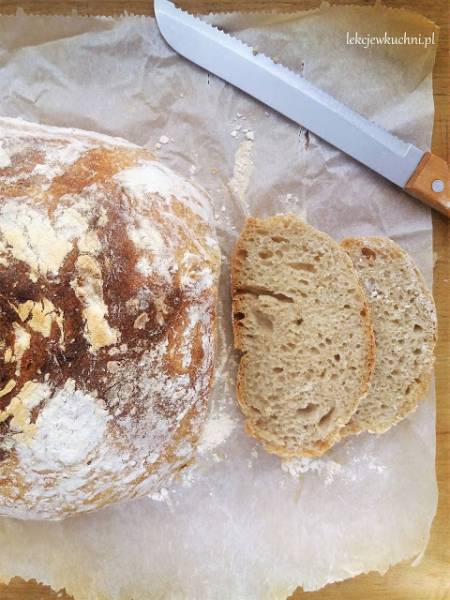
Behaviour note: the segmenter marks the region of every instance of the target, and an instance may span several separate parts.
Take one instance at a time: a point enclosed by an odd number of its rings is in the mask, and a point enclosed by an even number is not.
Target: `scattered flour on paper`
[[[248,459],[247,460],[247,465],[249,469],[252,469],[255,461],[258,457],[259,456],[258,451],[256,447],[255,447],[251,450],[250,454],[250,458]]]
[[[248,129],[243,129],[242,132],[244,135],[246,140],[252,141],[256,138],[254,132]],[[241,133],[241,125],[238,125],[237,127],[230,132],[230,136],[236,139],[238,138],[240,133]]]
[[[346,481],[355,481],[356,475],[350,470],[349,466],[345,466],[329,458],[295,458],[282,460],[281,465],[282,470],[296,479],[307,472],[316,473],[320,478],[324,480],[325,485],[330,485],[337,476]],[[366,454],[352,459],[353,464],[362,464],[365,470],[375,471],[380,474],[386,473],[386,466],[376,461],[372,456]]]
[[[10,166],[11,165],[11,161],[9,153],[6,152],[3,148],[3,143],[0,142],[0,168],[6,168]]]
[[[296,195],[291,193],[287,193],[281,200],[284,208],[289,212],[294,211],[297,217],[304,221],[308,223],[307,218],[306,199],[305,198],[301,199]]]
[[[155,501],[161,502],[165,502],[169,503],[170,501],[170,496],[168,491],[166,488],[162,488],[158,491],[148,495],[149,498]]]
[[[337,475],[342,473],[343,469],[342,465],[330,459],[298,458],[292,458],[294,459],[282,460],[281,465],[281,469],[295,478],[299,478],[303,474],[309,472],[314,472],[322,478],[324,479],[325,486],[331,484]]]
[[[242,142],[236,152],[233,171],[233,175],[228,185],[233,197],[240,207],[245,215],[249,214],[249,208],[247,200],[247,193],[254,166],[252,158],[253,140],[247,139]]]
[[[202,433],[199,442],[198,450],[200,454],[210,453],[225,442],[232,432],[236,424],[234,420],[227,414],[224,414],[212,417],[206,422]]]
[[[362,464],[368,470],[375,471],[380,474],[385,473],[387,469],[386,465],[380,464],[373,456],[366,454],[361,455],[363,456],[353,456],[353,464]]]

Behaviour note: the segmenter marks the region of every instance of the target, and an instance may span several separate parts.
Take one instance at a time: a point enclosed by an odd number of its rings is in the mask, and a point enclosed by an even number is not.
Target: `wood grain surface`
[[[434,291],[439,317],[439,337],[436,366],[437,414],[437,455],[436,462],[440,494],[438,512],[433,525],[430,543],[421,564],[415,568],[406,563],[392,567],[385,576],[373,573],[328,586],[319,592],[307,593],[299,589],[290,600],[450,600],[450,221],[435,212],[433,216],[434,250],[436,259]],[[394,7],[403,7],[415,10],[437,23],[441,29],[433,80],[435,103],[435,119],[433,135],[433,152],[449,162],[450,84],[449,47],[450,4],[447,0],[384,0],[384,4]],[[152,0],[64,0],[56,1],[34,0],[0,0],[0,13],[7,14],[15,13],[18,7],[22,7],[26,12],[46,14],[68,14],[74,10],[87,15],[112,15],[126,12],[138,14],[152,14]],[[179,5],[192,11],[205,12],[211,11],[273,9],[282,10],[309,9],[319,5],[319,0],[292,0],[279,2],[259,0],[221,0],[215,1],[179,0]],[[63,590],[56,592],[33,581],[26,582],[16,577],[7,585],[0,584],[0,600],[85,600],[66,595]],[[372,5],[374,0],[333,0],[334,4]],[[152,594],[150,589],[148,600],[152,600]]]

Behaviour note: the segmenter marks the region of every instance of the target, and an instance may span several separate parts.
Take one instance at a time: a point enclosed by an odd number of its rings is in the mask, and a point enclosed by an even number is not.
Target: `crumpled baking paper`
[[[118,136],[152,147],[165,163],[204,186],[213,200],[223,257],[217,373],[210,414],[200,446],[197,464],[181,479],[154,496],[57,523],[22,522],[0,518],[0,576],[6,580],[17,575],[42,581],[57,589],[63,587],[78,600],[218,599],[283,599],[301,585],[306,591],[371,570],[386,571],[391,564],[420,554],[426,546],[437,500],[435,469],[435,415],[433,390],[415,413],[383,436],[365,434],[345,440],[321,459],[284,462],[269,454],[243,432],[243,421],[235,402],[234,383],[236,361],[232,348],[228,278],[230,250],[247,215],[262,216],[285,211],[296,213],[338,240],[348,235],[388,235],[402,245],[417,261],[430,285],[432,276],[432,240],[430,211],[339,151],[216,78],[175,55],[160,36],[152,18],[33,17],[22,15],[0,18],[0,114],[56,125],[80,127]],[[299,14],[227,15],[208,18],[293,69],[392,132],[428,150],[433,120],[432,73],[434,45],[348,45],[347,34],[432,35],[434,24],[406,10],[321,5],[321,9]]]

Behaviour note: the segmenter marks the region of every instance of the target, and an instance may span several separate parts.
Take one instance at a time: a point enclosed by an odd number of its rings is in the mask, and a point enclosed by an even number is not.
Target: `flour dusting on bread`
[[[154,491],[191,460],[207,411],[207,399],[213,371],[217,282],[220,259],[207,195],[156,161],[150,152],[123,140],[73,129],[54,128],[6,118],[0,120],[0,292],[0,476],[4,483],[0,500],[0,514],[22,518],[58,518]]]

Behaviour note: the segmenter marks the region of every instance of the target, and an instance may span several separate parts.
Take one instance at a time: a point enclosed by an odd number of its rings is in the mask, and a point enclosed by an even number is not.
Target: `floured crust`
[[[1,118],[0,127],[0,514],[21,518],[55,519],[151,492],[189,462],[205,415],[213,368],[217,287],[220,259],[207,195],[156,161],[150,152],[122,140],[87,132],[36,125],[21,120]]]
[[[233,324],[235,348],[241,352],[237,380],[237,397],[246,419],[246,428],[249,434],[261,441],[268,451],[283,457],[303,456],[308,457],[320,456],[340,439],[342,426],[349,420],[368,390],[374,366],[375,347],[368,304],[351,262],[332,239],[291,215],[279,215],[263,220],[249,218],[235,248],[232,266]],[[355,321],[355,335],[361,348],[352,350],[359,358],[354,360],[355,375],[350,394],[337,403],[338,408],[328,419],[333,403],[332,394],[326,392],[317,376],[311,375],[311,391],[300,392],[301,386],[310,381],[294,376],[286,380],[286,385],[275,388],[269,380],[262,382],[269,369],[274,371],[273,379],[287,376],[285,366],[290,360],[295,361],[294,352],[298,357],[298,371],[307,363],[314,370],[319,363],[322,353],[324,362],[336,343],[331,339],[331,346],[319,349],[318,357],[314,356],[308,346],[309,340],[299,333],[299,344],[291,351],[288,343],[278,349],[279,338],[288,337],[295,324],[289,325],[291,308],[299,314],[299,332],[306,325],[303,310],[310,310],[303,301],[301,287],[313,293],[321,272],[318,262],[311,267],[301,253],[295,254],[296,268],[289,268],[285,250],[278,258],[275,244],[270,239],[280,242],[284,236],[290,241],[304,243],[305,255],[309,252],[308,246],[313,243],[321,248],[322,256],[331,255],[338,271],[330,274],[332,281],[345,280],[352,290],[344,293],[348,308]],[[327,418],[327,427],[317,435],[318,429],[307,412],[312,405],[320,422]],[[268,355],[268,359],[257,377],[252,374],[253,368],[258,361],[264,361]],[[291,392],[298,390],[298,412],[296,416]],[[280,418],[286,416],[286,429],[279,426]],[[289,281],[295,287],[298,279],[299,286],[296,292],[290,290]],[[346,361],[352,352],[351,346],[341,360]],[[298,438],[288,432],[288,427],[297,430]],[[321,328],[324,320],[316,310],[318,322]],[[269,333],[263,334],[267,318],[271,321],[268,325]],[[261,352],[261,356],[256,358],[255,344]],[[302,432],[302,423],[306,421],[307,433]],[[261,274],[269,274],[266,281],[261,280]],[[337,318],[343,317],[342,312],[336,313]],[[314,396],[319,388],[321,395]],[[273,280],[273,285],[268,285],[268,280]],[[252,342],[256,335],[259,342]]]
[[[369,391],[350,421],[342,430],[342,436],[368,431],[374,433],[383,433],[414,411],[427,392],[433,371],[437,321],[433,297],[416,265],[403,249],[387,237],[375,237],[348,238],[340,243],[351,258],[367,295],[372,312],[377,354],[375,371]]]

